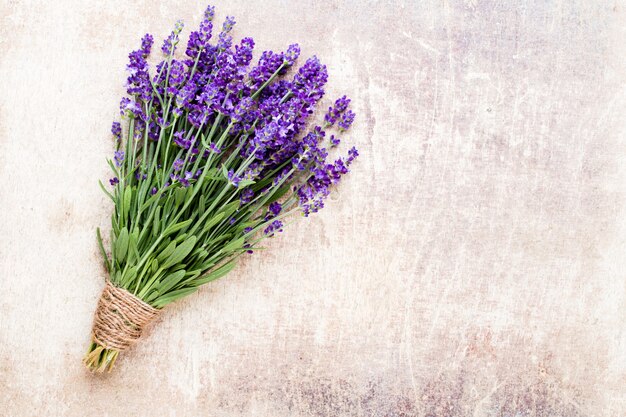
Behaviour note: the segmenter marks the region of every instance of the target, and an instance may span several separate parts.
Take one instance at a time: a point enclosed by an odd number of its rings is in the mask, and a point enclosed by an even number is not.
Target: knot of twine
[[[100,297],[95,314],[92,332],[94,341],[107,349],[125,350],[134,344],[141,336],[143,328],[159,315],[159,311],[124,289],[114,286],[108,279],[106,285]]]

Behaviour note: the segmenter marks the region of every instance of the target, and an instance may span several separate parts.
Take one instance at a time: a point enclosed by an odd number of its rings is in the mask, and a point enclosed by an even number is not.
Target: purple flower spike
[[[116,177],[112,177],[114,178],[109,179],[110,185],[114,186],[119,183],[119,179]]]
[[[184,160],[179,158],[173,162],[172,169],[176,172],[180,171],[184,163]]]
[[[117,151],[114,153],[114,157],[115,165],[118,167],[120,167],[125,157],[125,153],[122,151]]]
[[[222,32],[230,32],[234,26],[236,22],[235,23],[235,18],[232,16],[227,16],[223,24]]]
[[[261,56],[257,65],[249,73],[249,77],[252,83],[253,88],[257,89],[267,81],[273,74],[284,62],[284,57],[282,53],[278,54],[271,51],[264,51]]]
[[[241,180],[241,177],[240,177],[236,175],[235,174],[233,170],[229,170],[227,174],[227,177],[230,183],[236,188],[238,187]]]
[[[349,157],[348,158],[345,164],[349,166],[359,155],[358,150],[357,151],[356,147],[352,147],[348,152]]]
[[[327,124],[333,126],[347,108],[351,100],[344,96],[340,98],[335,101],[334,106],[329,107],[328,111],[325,116],[325,120]]]
[[[268,236],[273,236],[275,232],[282,232],[283,223],[279,220],[275,220],[264,230],[264,234]]]
[[[140,97],[143,101],[147,102],[151,99],[152,90],[150,82],[150,76],[148,71],[149,67],[146,59],[150,53],[153,42],[153,38],[150,34],[146,34],[142,39],[142,44],[140,49],[132,52],[129,55],[129,63],[127,67],[127,70],[130,74],[127,80],[127,94]]]
[[[121,138],[121,132],[122,134],[121,124],[118,122],[114,122],[112,123],[111,132],[115,138],[116,137],[119,141]]]
[[[176,46],[179,41],[179,36],[184,26],[183,22],[179,20],[176,22],[174,30],[171,33],[164,41],[163,45],[161,49],[166,56],[174,53]]]
[[[246,188],[242,193],[240,197],[240,205],[244,205],[250,202],[254,196],[254,192],[251,188]]]
[[[300,48],[298,44],[294,44],[290,45],[286,52],[284,56],[284,58],[288,66],[292,66],[300,55]]]
[[[217,154],[221,153],[221,149],[214,143],[210,143],[209,147],[211,151]]]
[[[342,130],[348,130],[352,124],[355,118],[355,113],[353,113],[350,109],[343,114],[341,119],[338,123],[338,127]]]

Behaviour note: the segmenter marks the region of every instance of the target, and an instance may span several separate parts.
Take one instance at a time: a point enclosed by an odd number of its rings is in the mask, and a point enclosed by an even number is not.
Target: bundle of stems
[[[358,154],[355,148],[350,149],[347,156],[331,160],[328,152],[339,145],[340,137],[352,124],[354,115],[345,96],[338,99],[327,109],[322,126],[312,126],[309,120],[322,96],[328,77],[326,67],[314,56],[295,69],[300,50],[296,43],[283,52],[264,51],[252,66],[254,40],[245,37],[234,47],[231,32],[235,23],[232,17],[226,18],[216,40],[212,43],[214,8],[208,6],[198,29],[190,34],[184,54],[176,51],[183,26],[180,21],[162,44],[163,59],[152,70],[147,62],[154,42],[151,34],[144,35],[140,48],[129,55],[127,94],[120,103],[121,122],[111,125],[116,147],[113,159],[107,160],[114,175],[107,186],[99,183],[114,205],[111,224],[110,251],[106,251],[99,228],[97,235],[110,285],[132,298],[136,308],[157,311],[231,271],[243,254],[252,253],[262,240],[282,231],[285,219],[297,214],[307,216],[323,207],[324,200]],[[105,340],[94,331],[84,362],[93,371],[110,371],[124,346]],[[100,298],[116,325],[106,331],[141,333],[141,325],[132,320],[124,305],[125,296],[114,302],[110,292]],[[334,128],[334,134],[327,136],[326,131]]]

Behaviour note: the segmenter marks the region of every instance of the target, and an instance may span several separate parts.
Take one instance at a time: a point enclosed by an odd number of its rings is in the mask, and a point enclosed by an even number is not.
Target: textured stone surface
[[[88,374],[80,362],[88,343],[92,316],[104,278],[94,236],[95,227],[107,225],[111,209],[96,183],[108,177],[104,158],[113,151],[108,131],[122,93],[126,55],[147,30],[162,38],[178,17],[195,26],[204,6],[183,1],[0,1],[0,314],[0,413],[4,416],[541,416],[621,416],[626,414],[626,83],[626,4],[612,1],[436,1],[392,2],[216,1],[219,19],[230,13],[238,18],[237,36],[253,35],[260,48],[282,48],[292,40],[301,41],[304,54],[317,53],[330,69],[329,99],[344,92],[353,97],[359,120],[348,140],[360,147],[363,157],[321,215],[295,223],[260,256],[249,257],[234,273],[168,310],[146,339],[118,362],[115,372],[102,378]]]

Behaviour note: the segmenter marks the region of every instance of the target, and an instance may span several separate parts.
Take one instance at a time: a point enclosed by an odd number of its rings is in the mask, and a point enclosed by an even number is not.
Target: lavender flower
[[[177,45],[179,41],[179,35],[182,30],[184,26],[183,22],[179,20],[176,22],[174,30],[171,33],[164,41],[163,45],[161,49],[164,55],[169,55],[173,54]]]
[[[148,70],[149,68],[146,58],[150,53],[153,42],[153,38],[150,34],[146,34],[142,39],[142,43],[141,48],[129,54],[129,62],[127,69],[130,75],[127,80],[127,94],[140,97],[143,101],[148,102],[151,97],[152,90],[150,82],[150,78]]]
[[[111,132],[117,140],[110,194],[117,205],[113,215],[113,259],[106,262],[114,285],[123,287],[131,281],[136,295],[157,309],[196,288],[212,273],[228,269],[242,251],[252,253],[258,242],[283,230],[283,219],[297,211],[307,216],[321,209],[334,186],[346,175],[359,155],[355,147],[344,156],[330,156],[342,140],[314,124],[312,118],[324,95],[328,70],[315,55],[296,67],[301,52],[298,44],[292,44],[283,52],[266,51],[252,64],[255,42],[247,36],[235,45],[231,35],[236,20],[227,16],[218,35],[213,37],[214,8],[208,6],[198,28],[190,33],[183,60],[174,57],[183,26],[179,21],[161,48],[165,56],[151,70],[148,60],[154,41],[149,33],[142,38],[141,47],[129,54],[127,94],[120,102],[120,110],[130,135],[123,141],[121,123],[112,123]],[[354,123],[355,115],[349,108],[350,100],[344,95],[335,101],[324,117],[326,127],[336,126],[342,135]],[[106,361],[116,357],[113,351],[96,343],[89,357],[90,366],[98,370],[107,368]],[[135,247],[127,253],[118,240],[134,237]],[[168,265],[167,255],[172,247],[181,258],[173,265]],[[188,271],[178,282],[170,283],[184,270]],[[154,279],[155,267],[159,270],[163,279]],[[286,75],[293,65],[293,74]],[[308,125],[316,126],[307,132]]]
[[[264,234],[269,236],[273,236],[275,232],[282,232],[283,223],[278,220],[274,220],[276,221],[271,222],[269,226],[264,230]]]
[[[241,180],[241,177],[236,175],[233,170],[229,170],[227,174],[228,181],[236,188],[238,187]]]
[[[113,135],[117,140],[121,140],[121,135],[122,131],[121,124],[118,122],[114,122],[112,123],[111,132]]]
[[[341,119],[338,123],[339,128],[344,131],[349,129],[353,122],[355,117],[355,115],[351,110],[347,110],[342,116]]]
[[[297,44],[293,44],[291,45],[290,45],[284,56],[284,58],[288,66],[292,66],[300,55],[300,46]]]
[[[118,168],[119,167],[121,166],[123,161],[124,161],[125,153],[122,151],[116,151],[114,154],[114,158],[115,164]]]
[[[210,143],[209,146],[210,151],[216,154],[217,154],[221,153],[221,149],[214,143]]]
[[[247,188],[241,193],[240,200],[240,205],[244,205],[250,202],[254,196],[254,192],[251,188]]]
[[[328,111],[325,116],[325,120],[327,124],[332,126],[348,107],[350,100],[345,95],[335,101],[334,106],[329,107]]]
[[[177,159],[176,159],[172,165],[172,167],[175,172],[180,171],[184,163],[184,160],[179,158]]]
[[[278,54],[271,51],[264,51],[261,56],[257,65],[249,73],[252,88],[257,89],[263,85],[278,69],[284,63],[284,55],[281,53]]]

